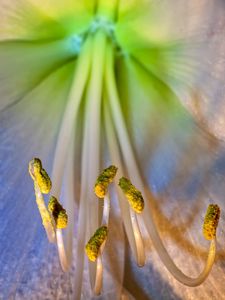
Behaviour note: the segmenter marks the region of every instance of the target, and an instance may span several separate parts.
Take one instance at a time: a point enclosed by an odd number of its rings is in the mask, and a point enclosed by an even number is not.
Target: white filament
[[[35,181],[34,183],[34,187],[35,191],[36,201],[41,217],[45,219],[45,217],[46,215],[49,221],[50,222],[43,222],[43,225],[45,229],[47,236],[48,239],[50,243],[54,243],[56,239],[55,232],[55,226],[54,221],[51,216],[46,207],[43,196],[37,183]]]
[[[76,131],[76,127],[77,125],[76,120],[78,112],[85,86],[88,77],[90,64],[90,60],[89,49],[91,42],[91,38],[89,38],[84,44],[81,54],[78,59],[76,67],[76,72],[73,81],[72,86],[66,108],[63,117],[57,141],[54,158],[53,164],[52,179],[53,185],[52,189],[52,193],[56,198],[60,197],[61,188],[64,171],[66,165],[66,161],[70,147],[71,140],[73,140],[73,135]],[[68,271],[72,260],[68,261],[66,252],[71,254],[72,250],[72,233],[67,237],[71,240],[66,245],[70,247],[66,250],[65,247],[62,235],[62,231],[59,229],[57,232],[57,243],[59,256],[62,268],[64,271]]]
[[[67,258],[67,257],[64,244],[62,232],[62,229],[56,229],[56,237],[58,250],[60,262],[61,266],[63,271],[66,272],[68,271],[70,266],[68,261]]]
[[[84,136],[82,156],[82,176],[80,204],[78,227],[78,235],[79,239],[78,243],[77,260],[77,267],[75,273],[75,288],[73,298],[76,299],[80,299],[81,293],[84,253],[84,243],[85,241],[84,236],[89,237],[93,232],[93,228],[97,228],[99,224],[98,221],[98,216],[99,204],[96,198],[92,196],[91,187],[94,187],[94,183],[99,172],[100,146],[100,116],[101,104],[102,86],[103,68],[105,61],[105,52],[106,38],[104,32],[99,31],[94,35],[93,47],[89,49],[92,56],[92,61],[90,81],[88,85],[86,96],[86,104]],[[96,269],[97,265],[89,262],[89,271],[91,285],[93,289],[95,284]],[[88,227],[86,223],[88,220]]]
[[[116,185],[117,192],[119,196],[118,198],[120,205],[121,213],[123,216],[123,220],[128,239],[131,248],[134,254],[139,265],[143,265],[145,260],[144,246],[142,240],[136,218],[132,222],[131,218],[130,207],[125,197],[120,188]],[[117,165],[121,167],[120,168],[117,173],[117,177],[121,177],[124,173],[123,167],[118,146],[116,142],[117,138],[116,138],[110,114],[105,104],[104,116],[105,118],[106,135],[110,153],[112,161]]]
[[[129,152],[127,148],[126,140],[123,140],[123,135],[124,128],[121,123],[122,121],[122,116],[121,111],[118,111],[118,103],[113,103],[118,100],[116,92],[115,94],[114,82],[114,78],[111,72],[113,72],[112,68],[113,68],[112,64],[113,64],[111,56],[113,55],[111,48],[108,48],[107,57],[106,70],[105,74],[107,94],[112,112],[114,123],[119,122],[116,125],[120,145],[125,145],[125,147],[121,149],[125,158],[126,158],[126,162],[132,163],[132,157]],[[145,262],[145,253],[144,246],[137,219],[136,214],[129,208],[130,217],[134,235],[137,257],[137,263],[139,266],[143,266]],[[119,151],[115,151],[114,158],[121,164],[118,165],[122,166],[120,159],[115,155]],[[127,166],[128,173],[131,174],[129,167]],[[107,121],[108,126],[110,126],[109,121]],[[118,116],[117,113],[121,113]],[[133,176],[136,173],[132,173]],[[122,173],[124,171],[121,169]]]
[[[74,183],[73,156],[75,148],[73,138],[72,141],[67,162],[66,173],[66,177],[67,179],[66,184],[65,199],[63,204],[68,216],[68,224],[66,230],[65,243],[63,238],[62,229],[56,229],[56,236],[58,252],[60,263],[63,271],[65,272],[69,271],[72,261],[73,234],[74,228]]]
[[[144,186],[142,182],[141,178],[135,159],[132,148],[130,143],[129,138],[123,118],[120,106],[119,101],[114,75],[113,64],[113,52],[108,50],[107,65],[106,80],[109,100],[112,112],[113,118],[121,148],[127,169],[132,182],[134,182],[139,188],[142,192],[145,199],[147,199],[144,190]],[[163,244],[156,228],[152,215],[150,206],[148,200],[145,203],[145,208],[142,214],[145,222],[145,224],[153,243],[162,261],[167,268],[176,279],[185,285],[192,286],[197,286],[201,284],[207,277],[213,265],[215,257],[216,247],[216,240],[212,240],[210,246],[207,261],[205,266],[203,270],[200,275],[196,278],[192,278],[185,275],[181,271],[175,264],[168,253]]]
[[[53,195],[57,198],[60,196],[60,192],[61,188],[63,174],[64,172],[66,159],[70,148],[71,139],[72,135],[76,130],[77,123],[76,122],[77,117],[79,108],[87,81],[89,73],[90,65],[90,46],[92,38],[88,38],[84,44],[80,55],[76,64],[76,69],[70,92],[68,101],[65,109],[58,136],[53,163],[52,180],[53,185],[52,190]]]
[[[94,291],[95,294],[98,295],[101,293],[102,287],[103,271],[102,258],[102,254],[105,246],[105,242],[104,241],[102,245],[100,248],[100,252],[97,258],[97,265],[95,282]],[[104,204],[102,220],[101,226],[107,226],[108,229],[109,221],[110,203],[110,201],[109,194],[107,193],[104,198]]]

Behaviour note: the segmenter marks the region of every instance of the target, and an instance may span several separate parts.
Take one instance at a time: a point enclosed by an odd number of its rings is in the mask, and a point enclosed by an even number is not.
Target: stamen
[[[204,221],[203,228],[203,234],[205,238],[205,239],[210,240],[214,239],[216,236],[216,230],[218,225],[220,214],[220,209],[218,205],[214,204],[210,204],[208,207]]]
[[[102,172],[98,177],[96,181],[95,188],[95,192],[98,197],[103,198],[104,198],[104,206],[102,220],[102,227],[100,228],[108,228],[109,218],[110,204],[110,200],[109,196],[107,192],[109,184],[112,182],[116,174],[117,170],[118,169],[114,166],[110,166],[102,171]],[[103,270],[102,259],[101,255],[104,249],[105,242],[99,247],[99,252],[97,256],[94,260],[89,258],[91,261],[95,261],[97,258],[97,264],[95,277],[94,292],[98,296],[101,292],[102,286]],[[87,252],[87,245],[86,247],[86,254]]]
[[[138,251],[137,250],[138,260],[137,262],[140,268],[141,267],[143,266],[145,262],[144,255],[142,238],[140,232],[136,215],[137,212],[138,214],[142,212],[144,208],[144,200],[140,191],[135,188],[129,180],[124,177],[121,177],[119,181],[119,185],[123,191],[130,205],[130,216],[132,224],[135,239]]]
[[[88,256],[89,260],[92,260],[90,261],[95,262],[99,254],[100,250],[100,248],[102,245],[106,240],[108,233],[108,231],[107,226],[100,226],[102,227],[98,228],[94,234],[90,239],[86,245],[85,248],[86,255]]]
[[[96,196],[100,198],[104,198],[107,192],[108,187],[109,185],[113,180],[116,174],[117,170],[117,168],[116,167],[112,165],[105,169],[103,171],[98,177],[95,184],[95,189],[94,189]]]
[[[140,191],[136,189],[136,188],[130,181],[130,180],[124,177],[121,177],[119,181],[119,185],[123,191],[127,198],[132,208],[136,213],[140,213],[143,211],[144,207],[144,200]]]
[[[103,249],[104,251],[105,241],[100,248],[100,252],[97,258],[97,264],[95,282],[94,288],[94,292],[97,296],[98,295],[101,293],[102,285],[103,272],[102,257]],[[110,203],[110,199],[108,193],[107,193],[104,198],[104,206],[102,220],[102,226],[104,226],[108,227],[109,221]]]
[[[34,181],[36,200],[42,219],[43,225],[46,231],[48,238],[50,242],[55,242],[55,239],[57,239],[57,244],[59,256],[61,264],[63,271],[68,271],[69,265],[66,254],[61,229],[66,228],[68,221],[68,217],[65,210],[55,197],[51,196],[49,200],[48,206],[48,210],[47,210],[42,194],[42,192],[46,193],[50,191],[51,187],[51,181],[46,171],[42,168],[42,164],[39,158],[34,158],[29,164],[29,172],[31,176]]]
[[[103,73],[105,61],[105,48],[107,41],[105,33],[101,30],[98,30],[95,35],[92,35],[93,42],[89,50],[92,62],[89,80],[86,81],[87,87],[84,94],[85,100],[84,136],[83,140],[82,155],[81,186],[78,226],[78,234],[79,238],[77,246],[77,264],[75,272],[75,284],[73,296],[73,299],[80,299],[82,285],[84,258],[84,251],[85,245],[83,236],[90,236],[99,225],[99,218],[98,214],[99,210],[99,203],[94,195],[91,195],[91,190],[99,173],[100,145],[100,132],[101,128],[100,124],[101,114],[102,84]],[[94,288],[96,273],[96,265],[89,262],[89,273],[91,286]]]
[[[118,198],[122,216],[123,214],[123,221],[128,240],[133,253],[135,255],[138,266],[143,266],[145,262],[145,255],[144,246],[137,219],[136,213],[129,207],[127,201],[124,201],[125,196],[121,189],[116,185],[117,192],[119,196]],[[105,123],[107,140],[110,152],[110,155],[113,162],[120,166],[119,174],[120,176],[124,173],[122,161],[120,154],[119,147],[117,143],[117,139],[114,128],[113,123],[107,104],[106,103],[104,107]]]
[[[59,202],[54,196],[51,196],[49,200],[48,206],[48,210],[50,211],[55,221],[56,227],[56,228],[61,229],[63,229],[67,227],[68,221],[68,217],[66,211]]]
[[[62,229],[66,228],[68,223],[68,217],[66,211],[59,202],[56,197],[52,196],[49,198],[48,209],[52,215],[55,221],[56,227],[56,236],[58,251],[61,266],[63,271],[66,272],[68,271],[70,266],[65,249],[62,232],[61,228]]]
[[[51,181],[46,171],[42,168],[42,164],[40,159],[36,158],[35,158],[29,162],[29,171],[30,175],[34,182],[34,187],[37,205],[42,219],[42,223],[45,229],[48,239],[51,243],[55,242],[55,226],[54,222],[45,205],[44,199],[42,195],[43,192],[46,193],[50,191],[51,187]]]

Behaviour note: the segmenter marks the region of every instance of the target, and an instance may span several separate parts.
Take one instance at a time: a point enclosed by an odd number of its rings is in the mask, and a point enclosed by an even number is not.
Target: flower
[[[203,299],[222,298],[224,291],[223,277],[224,271],[223,218],[218,231],[218,259],[210,277],[198,288],[192,289],[179,284],[164,267],[162,262],[177,279],[190,286],[201,282],[184,277],[175,266],[171,258],[184,273],[194,277],[198,275],[206,256],[208,243],[202,236],[201,230],[204,213],[209,203],[217,203],[224,210],[224,108],[223,89],[224,56],[221,38],[224,34],[223,23],[224,6],[219,0],[214,3],[204,0],[199,3],[179,1],[77,1],[1,0],[0,27],[0,128],[1,144],[0,148],[1,200],[1,262],[0,297],[4,299],[14,298],[23,299],[89,299],[93,297],[92,291],[95,280],[96,264],[87,261],[85,255],[85,244],[101,224],[102,204],[96,198],[93,191],[96,179],[104,167],[113,163],[118,169],[118,178],[130,178],[136,194],[142,193],[145,203],[143,212],[137,216],[130,208],[117,184],[109,190],[111,201],[107,239],[102,259],[103,271],[102,299],[119,299],[133,296],[138,299]],[[61,201],[68,214],[68,227],[63,234],[66,251],[66,269],[72,264],[69,273],[63,273],[58,262],[56,246],[47,243],[33,199],[32,184],[27,171],[28,162],[34,157],[40,157],[46,171],[52,170],[52,195]],[[55,234],[63,246],[61,227]],[[209,254],[214,257],[214,239]],[[158,226],[163,243],[156,231]],[[208,217],[211,224],[218,221]]]

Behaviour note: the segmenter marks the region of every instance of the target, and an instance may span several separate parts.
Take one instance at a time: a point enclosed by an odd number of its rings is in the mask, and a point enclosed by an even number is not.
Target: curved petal
[[[34,0],[21,0],[17,1],[11,0],[7,1],[1,0],[0,25],[0,40],[17,39],[29,40],[61,38],[72,34],[76,34],[81,32],[86,29],[86,27],[92,16],[94,8],[94,4],[91,4],[89,1],[85,2],[67,0],[62,3],[61,1],[48,1],[42,2]]]
[[[2,140],[0,148],[0,157],[1,163],[0,167],[1,177],[1,213],[4,218],[0,218],[1,228],[1,258],[0,262],[1,268],[1,293],[4,300],[13,295],[22,288],[21,281],[23,277],[28,278],[32,267],[37,270],[41,269],[41,263],[37,265],[38,257],[44,256],[45,249],[48,248],[46,239],[43,239],[43,230],[39,214],[36,207],[34,200],[32,184],[28,174],[27,164],[30,159],[35,156],[42,157],[48,171],[51,167],[51,154],[54,149],[55,139],[57,135],[57,131],[63,109],[63,105],[70,86],[72,71],[74,67],[74,63],[70,63],[51,75],[38,86],[30,93],[24,97],[23,101],[12,106],[0,114],[0,133]],[[68,78],[67,84],[62,79],[66,77]],[[24,286],[28,279],[25,279]]]

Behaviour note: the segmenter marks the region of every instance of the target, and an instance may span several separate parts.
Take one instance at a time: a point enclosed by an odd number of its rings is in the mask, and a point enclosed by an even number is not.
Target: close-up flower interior
[[[225,182],[225,6],[224,0],[109,0],[0,0],[0,236],[0,299],[32,300],[71,299],[119,299],[158,300],[225,299],[225,236],[224,232]]]

